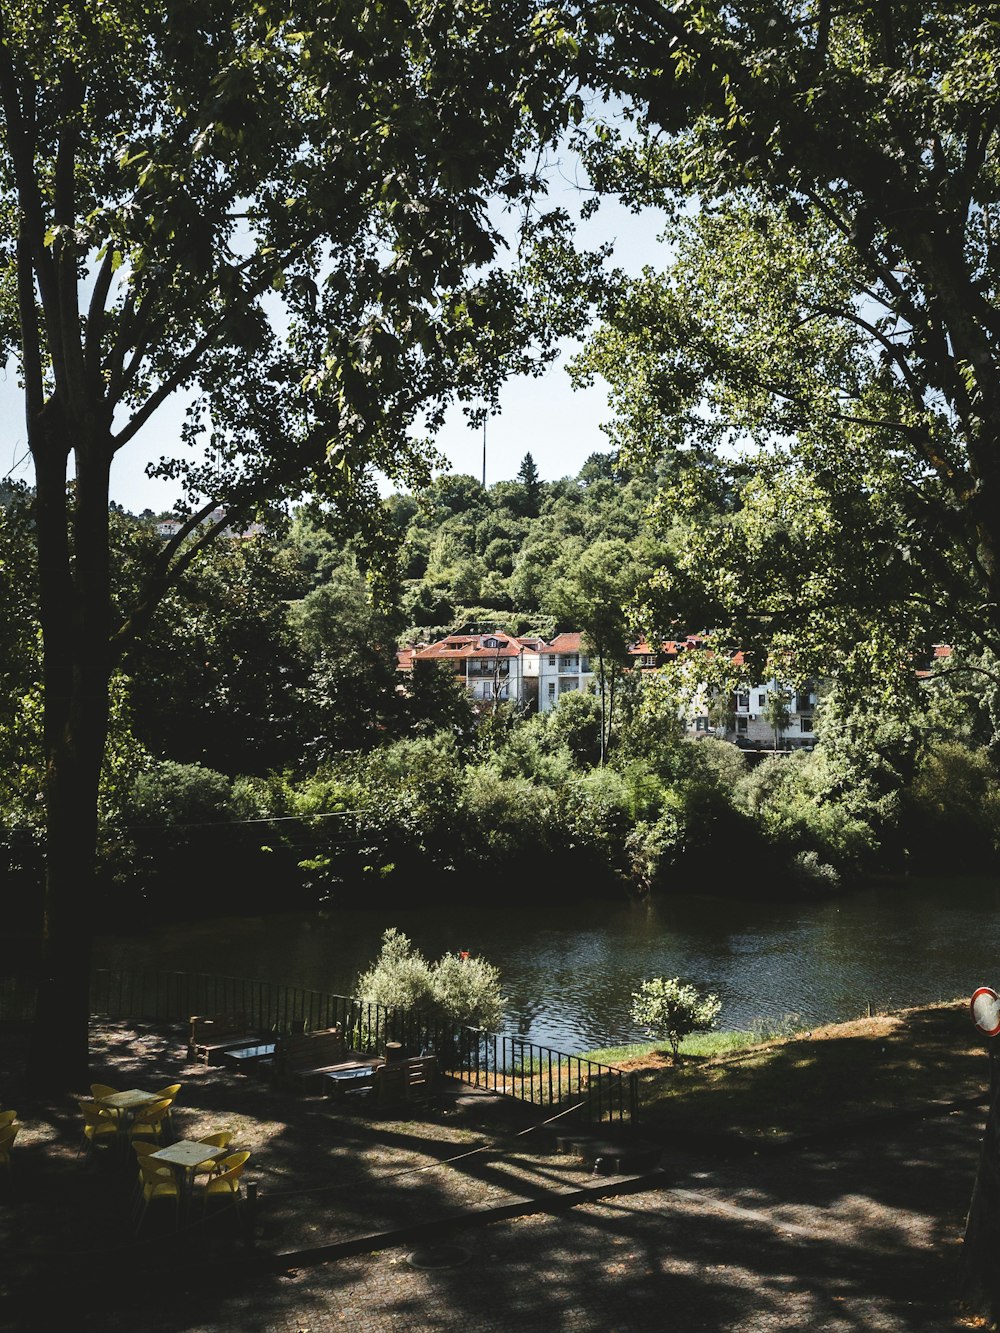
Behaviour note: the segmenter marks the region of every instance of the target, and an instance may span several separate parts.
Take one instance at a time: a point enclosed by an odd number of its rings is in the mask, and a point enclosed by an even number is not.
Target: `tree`
[[[682,984],[679,977],[653,977],[648,981],[644,981],[632,996],[632,1021],[636,1022],[654,1038],[669,1041],[674,1065],[680,1060],[680,1043],[693,1032],[711,1032],[724,1005],[716,994],[699,994],[694,986]]]
[[[274,536],[241,541],[220,538],[167,589],[141,639],[134,644],[126,660],[136,731],[149,750],[185,764],[199,763],[229,774],[260,774],[297,763],[309,734],[303,701],[311,663],[289,623],[289,595],[302,587],[293,552]]]
[[[518,0],[506,6],[395,3],[373,7],[328,0],[270,3],[116,0],[55,7],[23,0],[0,15],[0,203],[5,221],[0,316],[4,355],[18,358],[35,479],[40,623],[43,644],[46,858],[39,997],[31,1077],[61,1088],[86,1079],[90,918],[87,908],[97,832],[97,788],[108,724],[109,678],[167,590],[218,533],[307,490],[323,495],[356,524],[377,504],[372,468],[411,484],[427,474],[425,450],[410,428],[434,429],[452,392],[492,396],[502,367],[518,362],[531,321],[513,273],[487,270],[499,238],[487,215],[487,196],[514,203],[531,193],[524,149],[546,135],[545,107],[567,120],[562,29]],[[110,470],[163,404],[180,391],[191,399],[176,451],[152,470],[184,485],[179,527],[131,605],[111,606],[108,534]]]
[[[546,608],[566,624],[580,628],[585,644],[597,663],[597,684],[601,707],[600,762],[605,762],[613,728],[617,677],[627,660],[631,634],[627,608],[643,576],[643,569],[627,546],[621,541],[599,542],[588,548],[548,596]]]
[[[716,994],[701,995],[694,986],[682,983],[678,978],[667,979],[660,977],[644,981],[632,997],[631,1018],[655,1039],[669,1041],[673,1063],[679,1063],[679,1046],[684,1037],[694,1032],[713,1030],[721,1009],[721,1002]]]
[[[791,715],[790,705],[792,696],[787,687],[775,681],[767,692],[765,702],[762,712],[763,717],[771,727],[774,735],[774,750],[778,749],[781,738],[788,727]]]
[[[533,518],[538,516],[541,500],[542,490],[538,470],[532,455],[529,451],[524,456],[516,478],[524,489],[524,512],[526,517]]]
[[[690,512],[698,494],[731,492],[737,503],[707,530],[699,524],[664,584],[665,607],[697,599],[741,640],[816,633],[825,650],[861,635],[899,655],[935,619],[938,635],[996,649],[1000,634],[1000,365],[996,304],[1000,275],[996,93],[988,71],[1000,56],[1000,32],[993,14],[975,5],[874,3],[796,5],[777,0],[677,5],[647,1],[591,12],[592,78],[634,106],[639,134],[603,133],[589,151],[597,188],[664,209],[677,259],[666,272],[612,284],[605,328],[579,369],[608,376],[618,411],[613,440],[665,450],[677,462],[668,513]]]
[[[384,738],[385,730],[397,721],[395,610],[374,600],[373,588],[352,560],[344,560],[327,578],[290,609],[290,620],[310,661],[309,678],[304,693],[303,710],[311,725],[302,747],[311,759],[331,760],[339,750],[367,750]]]

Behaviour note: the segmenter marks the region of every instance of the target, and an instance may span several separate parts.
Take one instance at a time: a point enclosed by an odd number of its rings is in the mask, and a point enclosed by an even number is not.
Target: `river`
[[[252,918],[223,918],[168,926],[143,936],[105,936],[98,940],[96,964],[202,971],[349,994],[359,971],[377,954],[382,930],[393,925],[404,931],[429,958],[463,950],[482,955],[500,968],[508,1001],[507,1030],[570,1053],[644,1039],[629,1019],[630,996],[645,977],[674,975],[721,996],[721,1028],[741,1030],[757,1019],[774,1021],[792,1013],[809,1025],[856,1017],[870,1004],[886,1009],[969,995],[980,985],[996,985],[1000,972],[1000,883],[982,878],[927,879],[870,888],[837,898],[767,903],[737,893],[680,893],[652,904],[635,906],[583,901],[559,908],[507,909],[471,902],[461,907],[391,910],[350,908]]]

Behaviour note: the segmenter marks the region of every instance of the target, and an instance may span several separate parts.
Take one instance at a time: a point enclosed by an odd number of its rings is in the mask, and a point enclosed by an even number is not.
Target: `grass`
[[[969,1020],[966,1000],[956,1000],[861,1019],[761,1041],[758,1033],[704,1033],[683,1042],[681,1064],[674,1067],[660,1042],[591,1052],[589,1058],[623,1067],[638,1075],[643,1125],[681,1136],[711,1137],[734,1134],[744,1139],[773,1141],[809,1132],[822,1132],[875,1116],[903,1114],[984,1094],[988,1085],[988,1066],[983,1041]]]
[[[750,1030],[715,1031],[692,1034],[682,1040],[680,1051],[682,1057],[713,1058],[744,1050],[803,1031],[806,1026],[798,1015],[787,1014],[778,1019],[755,1019]],[[611,1065],[634,1061],[657,1054],[670,1055],[669,1044],[666,1040],[597,1049],[589,1052],[579,1058]]]

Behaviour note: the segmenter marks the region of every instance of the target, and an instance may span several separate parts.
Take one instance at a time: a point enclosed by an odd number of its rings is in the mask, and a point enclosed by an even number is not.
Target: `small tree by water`
[[[357,980],[354,993],[361,999],[395,1010],[413,1009],[429,1017],[496,1031],[502,1022],[507,1001],[501,992],[501,977],[497,968],[479,956],[446,954],[435,963],[429,962],[414,946],[407,936],[394,927],[384,931],[380,955]]]
[[[670,1045],[673,1063],[678,1063],[680,1041],[693,1032],[708,1031],[714,1028],[721,1009],[721,1000],[714,994],[700,995],[694,986],[682,983],[678,977],[670,979],[659,977],[642,982],[638,992],[632,994],[631,1019],[646,1030],[654,1040],[667,1040]]]

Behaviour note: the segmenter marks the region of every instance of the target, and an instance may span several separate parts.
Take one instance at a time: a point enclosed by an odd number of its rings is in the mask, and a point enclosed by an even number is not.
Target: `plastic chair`
[[[20,1123],[13,1123],[0,1131],[0,1166],[9,1171],[11,1163],[11,1148],[21,1128]]]
[[[218,1164],[220,1170],[218,1174],[210,1178],[202,1188],[203,1205],[207,1210],[210,1199],[220,1199],[231,1202],[238,1207],[241,1201],[239,1182],[251,1153],[244,1150],[229,1155],[221,1159]]]
[[[159,1167],[146,1156],[139,1156],[138,1161],[142,1183],[141,1191],[133,1212],[134,1224],[137,1231],[141,1228],[150,1204],[157,1199],[165,1199],[173,1202],[175,1210],[175,1221],[179,1221],[179,1212],[181,1196],[180,1187],[173,1171],[168,1167]]]
[[[98,1143],[117,1140],[118,1131],[118,1118],[111,1112],[99,1106],[97,1102],[80,1098],[78,1102],[83,1118],[82,1138],[77,1155],[86,1147],[91,1149]]]
[[[224,1130],[202,1136],[196,1141],[206,1145],[222,1148],[228,1147],[235,1136],[234,1131]],[[222,1169],[221,1162],[227,1160],[212,1158],[198,1164],[194,1169],[194,1175],[205,1174],[217,1174]]]
[[[108,1096],[115,1095],[120,1089],[98,1082],[90,1084],[91,1095],[97,1101]],[[120,1123],[121,1119],[121,1110],[117,1108],[103,1107],[103,1109],[107,1115],[111,1116]]]
[[[130,1142],[135,1156],[136,1180],[134,1193],[137,1197],[141,1192],[143,1181],[143,1175],[141,1167],[141,1162],[157,1151],[158,1144],[152,1140],[140,1139]]]
[[[142,1108],[135,1116],[129,1128],[129,1135],[132,1142],[141,1138],[153,1139],[157,1141],[160,1139],[171,1103],[170,1099],[162,1098]]]
[[[172,1103],[176,1098],[182,1086],[181,1082],[165,1086],[159,1089],[153,1090],[158,1098],[167,1099]],[[172,1107],[166,1111],[165,1120],[168,1125],[172,1125]]]
[[[13,1110],[8,1110],[0,1113],[0,1130],[6,1129],[17,1120],[17,1112]]]

